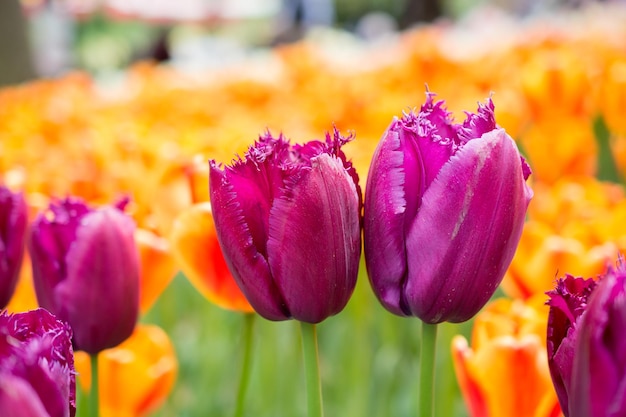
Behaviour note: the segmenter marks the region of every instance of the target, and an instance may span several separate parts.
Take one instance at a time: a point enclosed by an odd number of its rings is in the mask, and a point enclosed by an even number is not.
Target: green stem
[[[252,313],[244,314],[243,337],[243,345],[244,349],[243,354],[242,366],[236,402],[235,410],[233,416],[236,417],[241,417],[243,414],[244,402],[249,383],[250,376],[252,344],[254,324],[256,314]]]
[[[91,376],[91,388],[89,398],[89,403],[90,417],[99,417],[99,379],[98,354],[90,354]]]
[[[419,403],[419,417],[434,417],[434,377],[437,329],[437,324],[430,324],[423,322],[422,327],[421,353],[420,356],[420,380]]]
[[[306,378],[307,399],[308,411],[308,417],[323,417],[321,382],[319,369],[316,325],[300,321],[303,347],[303,354]]]

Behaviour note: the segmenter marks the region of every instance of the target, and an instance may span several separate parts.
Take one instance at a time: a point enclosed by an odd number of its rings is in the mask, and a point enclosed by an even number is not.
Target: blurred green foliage
[[[403,318],[392,315],[382,308],[372,293],[363,265],[354,295],[343,312],[322,322],[318,327],[319,349],[324,405],[326,416],[363,417],[407,417],[416,415],[418,386],[420,321],[415,318]],[[175,346],[180,366],[177,383],[167,402],[154,416],[200,417],[232,415],[240,376],[243,347],[241,343],[244,319],[241,314],[223,310],[205,301],[180,273],[142,321],[160,325],[167,331]],[[299,327],[296,321],[271,322],[258,317],[255,324],[251,379],[243,415],[259,417],[301,416],[306,414],[305,384]],[[450,342],[453,334],[469,335],[470,323],[456,325],[445,323],[439,329],[436,376],[436,413],[440,416],[467,416],[452,368]],[[79,417],[87,412],[84,398],[79,398]]]

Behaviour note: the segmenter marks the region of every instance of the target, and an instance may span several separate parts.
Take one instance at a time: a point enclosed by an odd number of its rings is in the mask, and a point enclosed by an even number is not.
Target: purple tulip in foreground
[[[0,186],[0,309],[6,307],[15,290],[21,268],[23,255],[24,251],[27,222],[27,207],[22,193],[13,193],[7,187]]]
[[[341,311],[349,299],[355,287],[361,250],[360,219],[361,197],[357,174],[340,149],[349,139],[342,138],[336,130],[332,138],[328,134],[325,142],[313,141],[303,145],[291,145],[282,135],[275,139],[268,133],[260,138],[247,152],[245,160],[240,159],[222,169],[212,160],[210,164],[210,198],[219,242],[230,270],[245,296],[256,311],[268,320],[285,320],[291,318],[310,323],[316,323]]]
[[[418,114],[412,112],[392,122],[375,151],[368,175],[364,207],[364,238],[366,265],[373,290],[384,307],[394,314],[405,316],[416,316],[428,323],[461,322],[470,319],[484,306],[501,281],[512,259],[521,235],[526,210],[533,193],[525,181],[531,173],[513,141],[495,122],[492,100],[479,107],[477,114],[468,114],[464,124],[454,124],[442,101],[433,102],[433,93],[427,93],[427,100]]]
[[[571,276],[558,280],[556,289],[550,292],[547,341],[548,359],[552,378],[565,417],[617,417],[626,415],[626,337],[626,268],[621,261],[616,269],[611,269],[596,282],[590,279],[575,278]]]
[[[56,203],[52,203],[47,211],[40,214],[33,223],[29,246],[32,262],[35,288],[39,304],[71,325],[76,349],[92,354],[118,345],[131,335],[138,317],[139,291],[139,259],[134,239],[135,223],[118,207],[108,206],[93,210],[78,199],[69,198]]]
[[[75,415],[75,372],[70,328],[43,308],[32,311],[10,315],[5,312],[0,312],[0,415],[15,417],[66,417]]]

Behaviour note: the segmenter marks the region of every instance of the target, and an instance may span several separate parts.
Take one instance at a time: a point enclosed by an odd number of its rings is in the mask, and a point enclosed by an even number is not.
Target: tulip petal
[[[26,381],[21,378],[5,374],[0,372],[0,414],[15,417],[49,417],[50,415],[44,406],[37,393]]]
[[[367,255],[365,259],[370,281],[375,293],[384,307],[396,315],[406,315],[403,310],[401,289],[406,278],[406,253],[404,245],[404,225],[406,213],[406,203],[404,190],[403,153],[397,127],[399,122],[395,120],[387,131],[376,150],[368,173],[364,209],[364,247]]]
[[[260,207],[268,199],[258,195],[259,191],[253,183],[253,178],[247,178],[237,174],[233,169],[220,170],[214,161],[210,161],[210,187],[211,205],[220,246],[223,252],[230,254],[226,260],[230,270],[242,291],[254,309],[265,318],[272,320],[283,320],[289,317],[286,306],[282,300],[282,296],[272,279],[267,261],[264,252],[266,243],[256,243],[249,228],[248,220],[244,215],[243,209],[247,206],[247,212],[258,212],[267,209],[269,214],[269,209]],[[251,184],[240,192],[235,191],[233,180],[239,185]],[[252,195],[246,195],[246,190],[254,190]]]
[[[324,153],[311,159],[311,169],[304,168],[293,184],[287,184],[284,194],[275,200],[270,215],[270,231],[268,245],[268,256],[272,274],[283,295],[291,316],[300,321],[316,323],[342,310],[353,291],[356,281],[361,249],[358,194],[353,180],[344,168],[342,160]],[[329,294],[325,299],[320,300],[319,294]]]
[[[572,364],[571,390],[569,394],[569,417],[598,416],[608,416],[617,411],[623,416],[624,410],[611,410],[610,406],[615,400],[624,376],[623,360],[624,352],[617,350],[621,348],[622,343],[616,342],[617,338],[623,337],[624,326],[623,311],[626,307],[626,275],[608,273],[599,283],[590,297],[585,312],[580,319],[576,340],[575,357]]]
[[[452,356],[455,373],[466,405],[468,407],[470,416],[475,417],[489,417],[485,395],[482,391],[481,386],[470,372],[469,362],[474,359],[474,354],[473,350],[469,348],[467,341],[463,336],[457,335],[452,339]]]
[[[138,314],[139,290],[139,277],[133,275],[139,272],[138,257],[129,255],[137,251],[133,236],[135,228],[133,221],[115,208],[106,207],[81,217],[81,226],[77,229],[76,240],[70,247],[66,256],[67,278],[55,287],[56,304],[59,308],[59,316],[73,324],[76,347],[89,353],[95,353],[103,349],[115,346],[127,338],[133,331]],[[84,279],[92,275],[94,279]]]
[[[436,179],[425,192],[420,210],[408,234],[407,243],[409,274],[411,278],[407,282],[405,293],[411,313],[430,323],[445,321],[460,322],[469,319],[486,303],[501,280],[513,256],[522,231],[526,208],[533,193],[524,182],[520,157],[514,142],[501,128],[483,135],[481,139],[468,141],[442,168]]]

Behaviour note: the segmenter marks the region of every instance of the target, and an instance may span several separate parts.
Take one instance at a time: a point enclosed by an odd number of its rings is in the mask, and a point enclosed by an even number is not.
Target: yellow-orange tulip
[[[166,333],[159,326],[138,324],[132,336],[117,347],[103,351],[98,355],[99,377],[100,417],[143,417],[162,406],[174,385],[178,369],[178,365],[173,346]],[[91,385],[90,359],[84,352],[76,352],[75,357],[75,364],[78,375],[78,380],[83,390],[88,391]]]
[[[471,349],[463,336],[457,336],[452,340],[453,362],[458,381],[471,417],[556,417],[560,415],[560,409],[557,397],[552,385],[546,355],[545,332],[547,317],[547,308],[524,303],[520,300],[498,299],[487,306],[476,318],[473,332]]]
[[[252,308],[230,274],[218,243],[216,232],[209,203],[199,203],[186,210],[178,216],[173,225],[170,240],[175,258],[183,272],[194,286],[210,301],[223,308],[244,312],[253,312]]]

